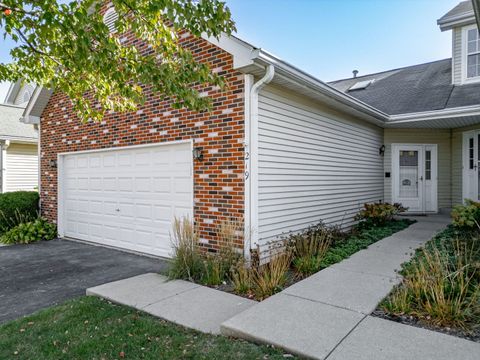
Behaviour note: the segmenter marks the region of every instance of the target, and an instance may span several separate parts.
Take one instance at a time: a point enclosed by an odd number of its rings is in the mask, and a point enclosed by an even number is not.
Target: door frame
[[[406,211],[410,213],[438,213],[438,145],[436,144],[401,143],[391,143],[391,171],[392,169],[391,194],[392,202],[396,202],[397,197],[396,194],[396,190],[399,185],[398,180],[399,159],[396,155],[399,147],[407,148],[409,147],[422,148],[421,164],[421,176],[423,177],[421,193],[422,194],[421,203],[421,211]],[[426,197],[425,186],[426,182],[425,171],[425,154],[426,150],[431,150],[431,162],[432,200],[431,198],[433,210],[426,210]]]
[[[180,144],[190,144],[190,148],[192,156],[191,169],[191,185],[192,192],[191,201],[192,211],[191,211],[193,219],[195,215],[194,210],[194,199],[195,195],[194,182],[194,170],[193,147],[193,139],[186,139],[188,140],[171,141],[156,143],[143,144],[137,145],[123,146],[104,148],[76,151],[65,152],[57,153],[57,228],[59,237],[65,237],[64,220],[65,215],[64,210],[64,179],[63,175],[64,171],[64,160],[67,155],[77,155],[101,152],[110,152],[115,151],[146,148],[162,146],[166,146]]]
[[[469,147],[467,141],[469,137],[473,136],[474,142],[473,153],[474,164],[474,168],[477,173],[475,177],[476,181],[475,191],[478,193],[479,184],[478,183],[479,179],[478,178],[478,164],[480,161],[479,155],[480,141],[479,142],[480,129],[475,129],[471,130],[465,131],[462,134],[462,203],[464,203],[466,199],[470,199],[469,193],[467,189],[469,185],[468,177],[466,171],[469,167]],[[478,194],[476,199],[472,199],[470,200],[478,201]],[[476,144],[476,150],[475,147],[475,142]]]

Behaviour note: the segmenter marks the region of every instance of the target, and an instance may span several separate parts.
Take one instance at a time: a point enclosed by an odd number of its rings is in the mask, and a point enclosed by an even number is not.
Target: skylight
[[[360,81],[351,86],[348,90],[348,91],[365,89],[375,81],[375,79],[370,79],[372,80],[368,80]]]

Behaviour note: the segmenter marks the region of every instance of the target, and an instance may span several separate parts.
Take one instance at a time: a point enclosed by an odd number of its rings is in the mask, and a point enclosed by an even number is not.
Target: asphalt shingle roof
[[[438,61],[407,67],[385,72],[331,82],[328,84],[390,115],[429,111],[472,105],[480,105],[480,83],[460,85],[452,85],[451,58]],[[367,88],[359,90],[347,90],[356,82],[375,79]]]
[[[38,132],[33,125],[20,122],[20,119],[22,116],[25,108],[4,104],[0,104],[0,139],[5,139],[12,138],[29,140],[38,139]]]
[[[439,19],[439,22],[441,22],[445,19],[456,16],[461,14],[468,13],[473,11],[473,6],[471,0],[466,0],[468,1],[463,1],[461,2],[456,6]]]

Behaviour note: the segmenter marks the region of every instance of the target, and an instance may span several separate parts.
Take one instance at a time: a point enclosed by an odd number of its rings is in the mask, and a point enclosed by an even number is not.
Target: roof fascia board
[[[25,137],[19,137],[4,135],[0,135],[0,139],[3,141],[7,140],[13,143],[17,143],[34,144],[38,143],[38,139],[37,138]]]
[[[233,36],[228,36],[224,34],[217,38],[210,36],[210,37],[205,34],[202,34],[202,38],[212,44],[233,55],[233,67],[236,69],[248,66],[253,64],[253,60],[251,58],[251,53],[255,48],[251,45]]]
[[[31,115],[30,114],[43,88],[43,86],[36,86],[36,87],[25,109],[21,118],[20,119],[21,122],[28,123],[29,119]]]
[[[475,105],[473,106],[457,107],[457,108],[438,110],[405,114],[393,115],[389,116],[389,120],[386,125],[393,124],[406,123],[416,121],[423,121],[445,119],[451,118],[455,118],[467,116],[480,116],[480,105]]]
[[[443,19],[437,20],[437,23],[442,31],[450,30],[455,27],[461,26],[473,23],[476,21],[474,11],[464,13],[460,14]]]

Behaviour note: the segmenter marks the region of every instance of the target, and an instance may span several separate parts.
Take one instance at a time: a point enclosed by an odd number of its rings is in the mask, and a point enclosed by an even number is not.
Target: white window
[[[480,35],[478,30],[476,26],[469,26],[464,28],[463,34],[464,42],[463,40],[464,48],[464,56],[462,60],[463,68],[463,78],[464,82],[476,81],[480,81]]]

